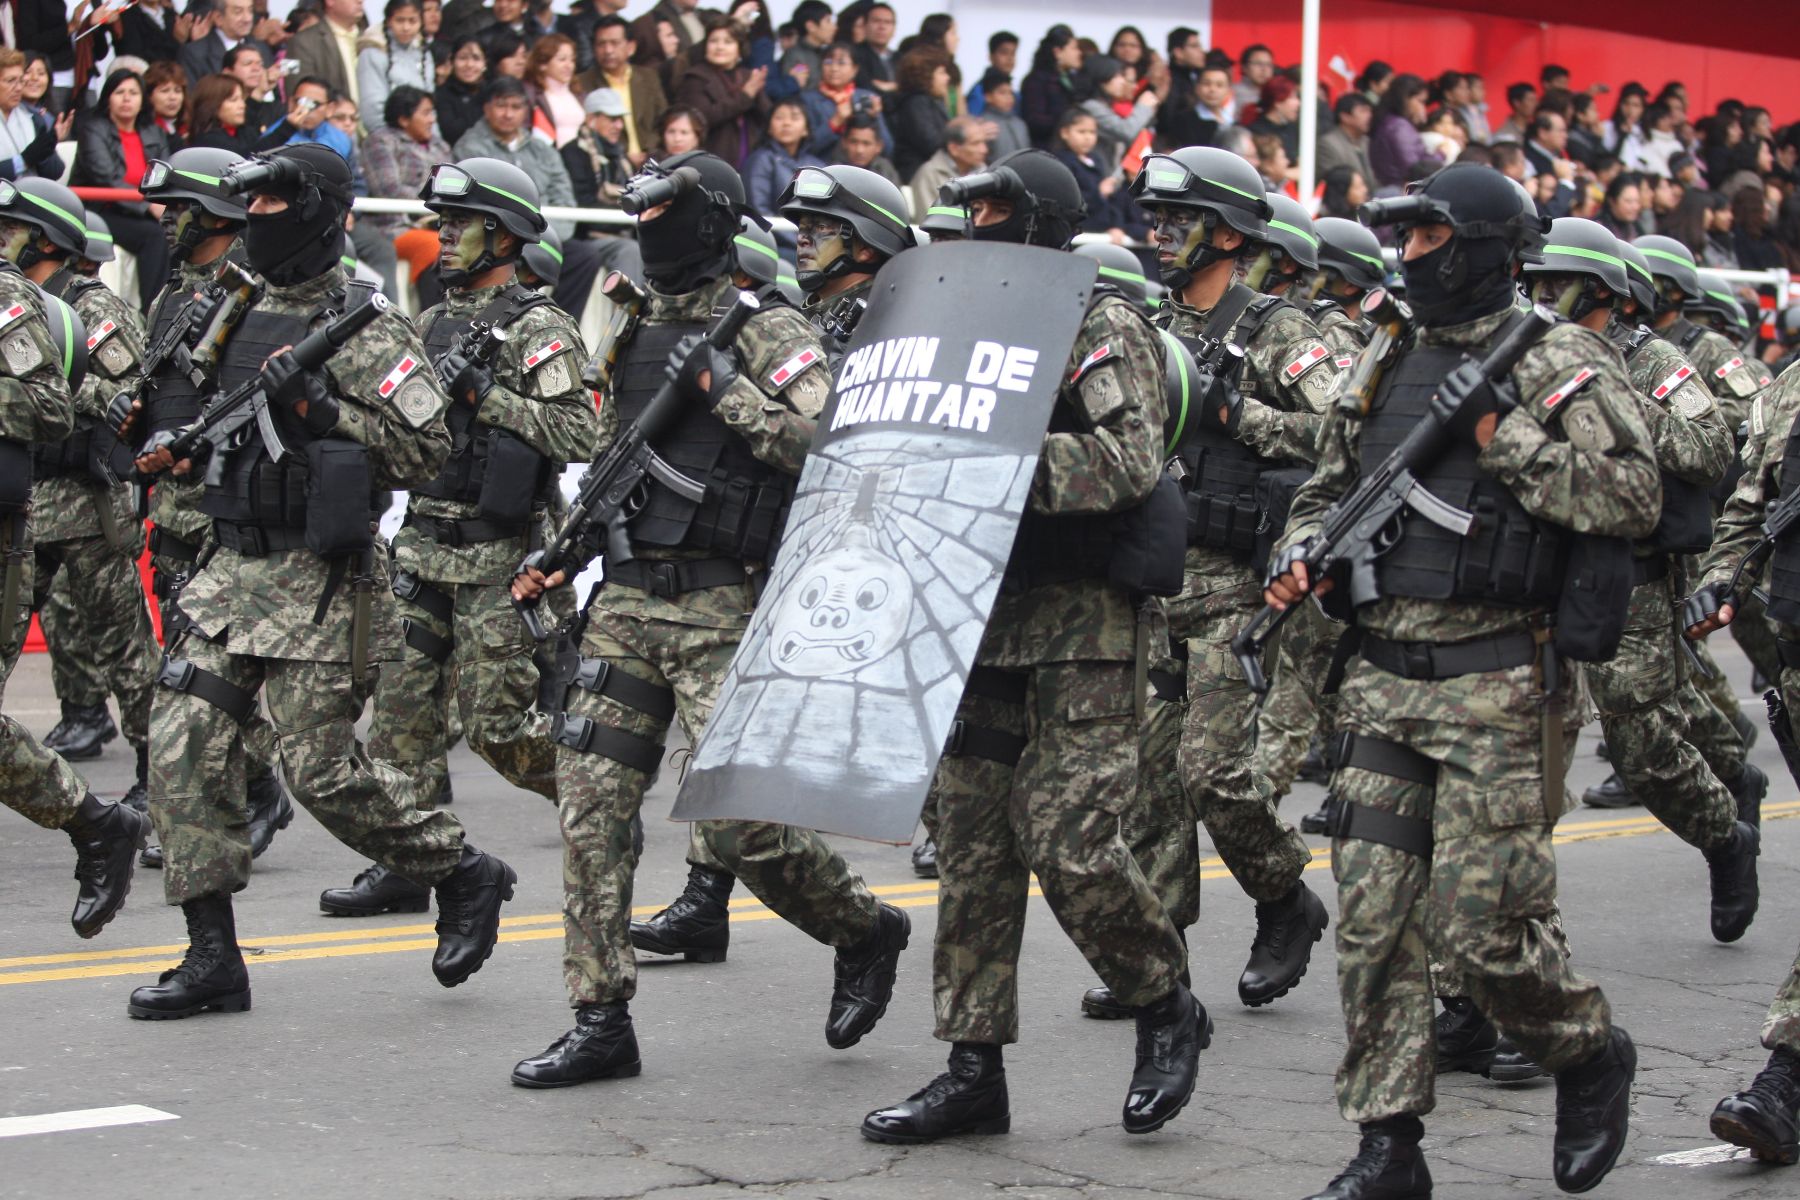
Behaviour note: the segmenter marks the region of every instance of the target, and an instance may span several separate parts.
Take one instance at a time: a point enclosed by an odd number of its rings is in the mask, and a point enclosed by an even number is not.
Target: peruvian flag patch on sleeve
[[[1582,368],[1572,377],[1560,385],[1543,399],[1543,406],[1547,409],[1553,409],[1588,383],[1597,373],[1591,368]]]
[[[1344,356],[1335,359],[1335,366],[1340,370],[1346,370],[1353,366],[1355,359],[1350,356]]]
[[[384,378],[377,389],[378,395],[385,399],[393,395],[395,391],[407,378],[418,370],[422,364],[421,359],[407,353]]]
[[[1311,348],[1301,353],[1298,357],[1283,368],[1283,374],[1290,380],[1297,379],[1306,371],[1325,359],[1329,354],[1324,344],[1314,344]]]
[[[1070,378],[1072,382],[1080,379],[1088,370],[1114,356],[1109,343],[1099,347],[1083,359],[1078,365]]]
[[[23,304],[15,303],[0,313],[0,329],[26,314],[27,310]]]
[[[114,321],[108,319],[103,321],[87,339],[86,348],[91,352],[119,328]]]
[[[1689,365],[1683,365],[1658,385],[1653,392],[1653,397],[1657,399],[1663,399],[1694,374],[1694,368]]]
[[[1745,360],[1741,357],[1734,357],[1716,369],[1714,373],[1716,377],[1722,380],[1734,370],[1743,366]]]
[[[559,337],[547,343],[526,357],[523,364],[527,370],[532,369],[556,355],[569,348],[569,344]]]
[[[808,367],[823,360],[823,356],[816,349],[808,348],[795,355],[782,364],[770,375],[769,380],[771,386],[778,389],[784,386]]]

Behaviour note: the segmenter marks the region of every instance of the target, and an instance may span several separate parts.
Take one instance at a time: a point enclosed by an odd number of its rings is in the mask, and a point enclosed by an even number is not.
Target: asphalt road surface
[[[569,1026],[560,975],[560,843],[551,806],[505,784],[464,748],[452,757],[456,804],[476,843],[511,861],[521,876],[494,958],[465,986],[446,992],[431,977],[429,916],[336,920],[317,911],[318,891],[347,883],[362,864],[304,813],[277,839],[236,908],[252,969],[254,1010],[154,1024],[126,1019],[127,993],[176,961],[185,940],[179,910],[162,905],[159,875],[142,871],[127,909],[94,942],[76,940],[66,921],[74,890],[68,841],[0,810],[0,1197],[42,1197],[718,1197],[751,1194],[860,1200],[941,1197],[1304,1197],[1322,1185],[1355,1152],[1355,1129],[1337,1118],[1331,1082],[1343,1039],[1329,935],[1297,991],[1261,1011],[1239,1006],[1234,989],[1254,927],[1251,904],[1209,855],[1204,917],[1193,938],[1195,990],[1218,1024],[1192,1105],[1160,1134],[1130,1138],[1117,1125],[1134,1053],[1132,1025],[1082,1019],[1077,1000],[1094,979],[1040,900],[1034,900],[1022,958],[1023,1042],[1007,1052],[1014,1132],[905,1149],[864,1142],[856,1126],[867,1110],[904,1098],[942,1069],[946,1047],[931,1039],[930,957],[936,885],[913,877],[905,849],[845,841],[843,849],[879,895],[909,909],[914,929],[890,1012],[860,1046],[833,1052],[822,1038],[833,958],[738,891],[729,960],[721,965],[646,962],[633,1010],[645,1065],[641,1077],[543,1093],[512,1088],[507,1073]],[[1775,783],[1765,810],[1761,915],[1741,943],[1722,947],[1708,935],[1705,863],[1640,809],[1572,812],[1559,827],[1563,909],[1579,969],[1601,981],[1641,1053],[1630,1145],[1597,1197],[1794,1197],[1800,1172],[1735,1159],[1705,1128],[1716,1100],[1747,1083],[1765,1059],[1756,1032],[1800,934],[1800,800],[1765,730],[1753,756]],[[1460,1074],[1442,1079],[1425,1146],[1440,1196],[1473,1199],[1555,1195],[1550,1173],[1555,1088],[1547,1081],[1505,1088]],[[666,822],[675,775],[668,770],[646,804],[649,839],[635,898],[643,914],[672,898],[684,877],[685,827]],[[56,719],[44,658],[29,657],[6,689],[6,710],[42,735]],[[82,770],[100,793],[117,796],[129,783],[131,756],[121,740]],[[1604,776],[1589,729],[1570,779],[1575,793]],[[1714,639],[1748,707],[1760,717],[1742,657],[1725,637]],[[1309,883],[1336,908],[1325,850],[1317,839]],[[1290,820],[1315,807],[1321,791],[1304,786],[1282,806]]]

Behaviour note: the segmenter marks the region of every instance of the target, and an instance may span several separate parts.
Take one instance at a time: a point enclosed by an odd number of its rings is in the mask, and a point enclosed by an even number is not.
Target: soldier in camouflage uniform
[[[453,399],[448,418],[453,451],[436,479],[410,492],[405,523],[392,540],[393,585],[408,650],[382,670],[375,697],[368,751],[412,780],[416,804],[429,811],[448,777],[449,706],[456,704],[468,746],[512,784],[556,801],[556,757],[548,714],[534,708],[538,682],[532,643],[511,607],[510,580],[520,561],[544,538],[564,465],[591,457],[598,428],[593,403],[579,379],[584,353],[573,321],[546,297],[517,283],[514,273],[524,247],[546,230],[535,182],[517,167],[492,159],[472,158],[436,168],[420,197],[439,215],[440,272],[447,287],[445,302],[422,313],[418,323],[431,364]],[[347,888],[328,889],[319,897],[322,911],[343,917],[426,910],[428,889],[373,863]],[[501,331],[504,343],[481,345],[488,329]]]
[[[1800,1162],[1800,956],[1798,956],[1767,1014],[1761,1033],[1762,1046],[1772,1052],[1768,1064],[1746,1090],[1721,1100],[1709,1121],[1712,1134],[1736,1145],[1748,1147],[1759,1161],[1791,1165]]]
[[[934,959],[935,1038],[952,1043],[948,1071],[902,1102],[867,1115],[861,1133],[878,1142],[919,1144],[962,1133],[1003,1134],[1011,1125],[1002,1050],[1018,1038],[1017,969],[1030,878],[1034,873],[1051,910],[1111,991],[1137,1017],[1137,1057],[1121,1120],[1128,1134],[1158,1130],[1185,1106],[1194,1088],[1199,1052],[1210,1043],[1212,1021],[1180,979],[1187,958],[1180,937],[1119,836],[1119,819],[1137,797],[1138,619],[1132,593],[1107,577],[1114,516],[1142,506],[1158,482],[1162,461],[1162,357],[1156,333],[1127,300],[1104,292],[1090,305],[1076,336],[1002,587],[957,713],[958,733],[942,757],[927,805],[935,805],[941,881]],[[973,238],[1065,249],[1084,215],[1080,191],[1068,168],[1043,151],[1024,149],[963,184],[983,190],[971,201]]]
[[[337,254],[351,200],[349,168],[324,146],[289,146],[235,168],[228,190],[250,192],[245,256],[269,285],[226,346],[217,373],[221,392],[259,385],[265,416],[228,447],[208,447],[202,509],[213,517],[218,550],[181,590],[152,716],[152,811],[166,856],[165,895],[185,913],[190,943],[182,964],[132,994],[128,1010],[135,1018],[168,1019],[250,1007],[249,981],[235,933],[230,894],[246,886],[251,861],[242,802],[242,726],[264,691],[284,770],[297,798],[341,841],[411,880],[434,886],[440,903],[433,973],[445,987],[457,986],[481,967],[497,940],[500,909],[517,879],[510,866],[465,844],[461,823],[447,812],[420,812],[398,771],[367,758],[353,730],[366,694],[365,661],[395,661],[402,645],[397,615],[377,579],[387,564],[374,535],[373,500],[378,489],[416,486],[433,478],[449,450],[444,396],[412,328],[366,285],[348,286]],[[317,371],[307,372],[288,351],[324,317],[375,304],[377,316]],[[138,462],[142,471],[189,473],[196,464],[173,460],[167,435],[157,435]],[[271,424],[287,447],[280,458],[263,425]]]
[[[34,563],[32,536],[31,443],[54,443],[68,437],[76,426],[70,382],[62,373],[65,347],[53,339],[44,297],[10,261],[0,261],[0,377],[7,385],[0,388],[0,591],[8,608],[0,611],[0,693],[18,659],[29,625]],[[78,896],[70,921],[81,938],[94,937],[120,909],[129,891],[135,859],[148,833],[149,821],[131,808],[98,800],[66,761],[42,745],[15,719],[0,714],[0,801],[41,827],[66,831],[75,847]],[[39,228],[0,217],[0,239],[37,235]],[[14,183],[0,184],[0,200],[9,200]]]
[[[141,805],[147,767],[148,714],[156,666],[155,642],[136,562],[142,536],[129,488],[122,482],[107,483],[94,465],[115,441],[103,420],[112,395],[135,382],[143,347],[140,316],[101,283],[74,270],[88,243],[84,208],[71,191],[46,179],[21,179],[0,204],[0,217],[9,227],[0,255],[18,266],[31,281],[75,310],[86,327],[89,371],[75,398],[76,427],[70,438],[34,446],[34,609],[42,607],[60,570],[68,573],[73,607],[83,612],[84,626],[68,642],[50,641],[52,654],[92,656],[92,669],[119,700],[122,730],[137,756],[136,802]],[[45,637],[62,632],[53,619]],[[64,695],[64,716],[69,718],[72,700]],[[104,715],[104,692],[97,706]]]
[[[835,374],[878,270],[889,258],[914,244],[913,232],[904,220],[905,200],[894,185],[872,172],[850,165],[801,169],[783,192],[778,211],[797,225],[797,272],[794,283],[807,299],[802,310],[817,331],[827,358],[827,376]],[[701,951],[702,958],[722,957],[729,943],[728,903],[735,881],[728,869],[708,849],[698,823],[690,829],[689,880],[680,897],[645,921],[631,923],[632,943],[640,950],[663,954]],[[740,272],[760,297],[780,298],[780,260],[772,237],[747,220],[735,241]]]
[[[564,975],[576,1025],[540,1054],[517,1063],[512,1080],[521,1087],[558,1087],[639,1073],[639,1055],[628,1006],[635,993],[636,966],[627,927],[636,859],[630,825],[659,766],[669,723],[678,716],[691,743],[698,741],[743,633],[830,384],[817,334],[799,313],[767,296],[727,354],[695,343],[716,309],[738,302],[733,243],[746,208],[743,181],[727,163],[708,153],[692,152],[663,160],[632,181],[630,196],[661,192],[662,202],[641,204],[639,234],[650,292],[643,318],[611,374],[601,415],[603,448],[636,420],[668,381],[688,401],[656,449],[677,470],[707,483],[698,505],[656,481],[626,528],[636,558],[607,564],[605,580],[568,634],[580,666],[560,679],[565,711],[556,719],[557,773],[564,842]],[[836,953],[835,982],[825,1030],[828,1045],[846,1049],[870,1031],[886,1010],[911,923],[902,910],[877,902],[839,854],[813,831],[760,822],[701,822],[706,852],[770,908]],[[531,569],[514,581],[514,595],[533,599],[565,578]],[[669,948],[708,962],[724,957],[722,942]]]
[[[1261,484],[1281,478],[1291,485],[1307,473],[1321,416],[1339,383],[1332,355],[1305,314],[1280,296],[1265,296],[1233,279],[1243,258],[1250,256],[1260,277],[1295,276],[1311,241],[1306,228],[1291,236],[1266,224],[1274,214],[1253,170],[1234,154],[1211,148],[1188,148],[1150,160],[1132,192],[1155,222],[1152,232],[1166,293],[1157,324],[1206,359],[1233,359],[1221,346],[1241,348],[1241,368],[1219,367],[1229,386],[1220,410],[1193,413],[1175,450],[1188,474],[1189,543],[1184,593],[1167,604],[1172,635],[1186,648],[1185,711],[1178,765],[1186,792],[1227,868],[1256,905],[1257,931],[1238,989],[1241,1002],[1256,1007],[1284,995],[1306,971],[1311,949],[1329,923],[1325,908],[1299,876],[1312,857],[1296,831],[1277,816],[1271,791],[1255,771],[1255,695],[1247,688],[1228,645],[1256,609],[1259,579],[1251,565],[1260,528],[1281,522]],[[1187,899],[1168,898],[1171,908],[1189,908]]]
[[[1511,263],[1538,220],[1503,177],[1483,166],[1447,166],[1385,218],[1404,233],[1403,272],[1419,331],[1384,374],[1368,415],[1359,406],[1334,408],[1321,437],[1319,470],[1297,497],[1264,600],[1279,607],[1303,601],[1313,585],[1301,560],[1325,514],[1422,421],[1436,422],[1450,442],[1420,480],[1437,495],[1484,512],[1479,532],[1465,539],[1407,511],[1394,546],[1373,562],[1379,597],[1355,609],[1362,654],[1343,684],[1338,720],[1350,736],[1332,783],[1341,818],[1334,829],[1333,865],[1339,884],[1339,979],[1349,1041],[1336,1086],[1341,1113],[1363,1126],[1360,1153],[1314,1200],[1430,1194],[1430,1177],[1418,1145],[1434,1100],[1432,1007],[1427,950],[1464,976],[1473,1000],[1534,1060],[1558,1075],[1554,1178],[1563,1190],[1583,1192],[1603,1179],[1624,1147],[1636,1053],[1597,986],[1574,975],[1547,924],[1557,892],[1551,828],[1559,812],[1574,672],[1557,669],[1547,612],[1559,604],[1570,530],[1610,537],[1646,537],[1653,527],[1661,493],[1650,432],[1614,349],[1597,333],[1563,322],[1534,344],[1501,383],[1491,383],[1472,363],[1517,322]],[[1557,639],[1600,638],[1591,621],[1558,623]]]

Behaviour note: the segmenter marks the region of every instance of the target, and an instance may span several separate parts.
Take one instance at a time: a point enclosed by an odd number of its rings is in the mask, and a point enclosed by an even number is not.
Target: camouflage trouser
[[[1331,734],[1337,697],[1325,695],[1324,686],[1345,627],[1326,618],[1315,603],[1306,603],[1283,625],[1277,647],[1275,669],[1270,673],[1271,688],[1257,717],[1254,768],[1275,797],[1285,796],[1291,789],[1313,738]]]
[[[1347,1120],[1363,1122],[1403,1113],[1424,1114],[1435,1106],[1434,1015],[1428,952],[1461,977],[1470,998],[1537,1063],[1554,1072],[1591,1056],[1601,1048],[1610,1028],[1610,1009],[1598,986],[1573,974],[1552,920],[1557,889],[1551,829],[1560,809],[1561,778],[1545,782],[1537,692],[1530,667],[1432,681],[1406,680],[1361,661],[1353,665],[1340,697],[1340,725],[1354,733],[1398,742],[1438,764],[1435,789],[1364,769],[1340,768],[1332,786],[1341,801],[1432,823],[1434,843],[1431,859],[1361,838],[1335,840],[1332,859],[1341,905],[1336,937],[1347,1044],[1336,1082],[1340,1111]]]
[[[1135,666],[1125,662],[1066,662],[1007,673],[1026,685],[1022,704],[965,691],[956,716],[967,725],[1024,746],[1015,766],[967,752],[942,758],[926,807],[935,807],[940,887],[934,958],[935,1038],[1004,1045],[1018,1040],[1017,967],[1032,873],[1060,924],[1122,1004],[1150,1004],[1171,992],[1187,962],[1178,932],[1120,837],[1120,819],[1137,798]]]
[[[568,717],[592,720],[601,738],[635,765],[601,751],[598,740],[587,753],[556,745],[556,763],[564,848],[564,973],[571,1006],[629,1000],[635,993],[636,965],[628,934],[635,864],[630,825],[655,774],[670,719],[609,696],[571,685],[564,700]],[[861,879],[817,832],[790,826],[759,822],[712,821],[699,823],[699,832],[714,859],[738,878],[769,908],[819,942],[842,948],[866,939],[874,927],[878,905]],[[632,689],[627,699],[645,699],[652,709],[671,703],[690,741],[697,740],[711,714],[720,687],[743,632],[637,618],[596,607],[583,639],[581,655],[606,661],[609,669],[650,686]]]
[[[1140,730],[1137,795],[1121,818],[1121,833],[1136,862],[1176,928],[1184,930],[1199,922],[1201,891],[1195,809],[1182,782],[1178,764],[1180,736],[1186,714],[1184,661],[1171,656],[1151,664],[1152,686],[1145,702],[1144,720]]]
[[[1701,688],[1707,685],[1688,669],[1676,700],[1687,724],[1687,740],[1699,753],[1713,773],[1721,779],[1736,779],[1745,764],[1746,748],[1743,736],[1726,711],[1721,709]],[[1717,668],[1710,656],[1702,654],[1702,658]],[[1701,650],[1705,643],[1690,643]]]
[[[1180,744],[1180,774],[1197,812],[1222,860],[1242,889],[1255,901],[1267,903],[1282,898],[1292,890],[1312,857],[1296,830],[1278,817],[1269,787],[1255,772],[1256,700],[1230,650],[1230,640],[1254,614],[1255,609],[1233,604],[1207,613],[1190,627],[1175,627],[1174,634],[1187,642],[1187,709]]]
[[[1585,677],[1609,748],[1610,762],[1639,801],[1678,837],[1704,851],[1719,846],[1731,838],[1736,816],[1735,802],[1706,756],[1687,738],[1689,724],[1683,711],[1684,667],[1674,625],[1673,594],[1667,579],[1643,583],[1633,590],[1626,630],[1614,658],[1584,666]],[[1689,703],[1710,707],[1694,693]],[[1716,724],[1729,729],[1729,722],[1714,717]]]
[[[1781,1047],[1800,1055],[1800,954],[1797,955],[1789,975],[1782,985],[1769,1011],[1761,1032],[1762,1046],[1772,1051]]]
[[[1756,670],[1772,685],[1779,678],[1780,668],[1774,628],[1767,616],[1766,606],[1753,595],[1746,599],[1728,627],[1731,637],[1747,656]]]
[[[371,760],[356,739],[354,724],[365,704],[366,690],[354,679],[349,663],[320,663],[237,655],[189,630],[170,642],[170,656],[213,674],[252,697],[263,691],[283,772],[293,796],[336,837],[358,853],[421,885],[432,885],[448,875],[461,857],[464,828],[449,812],[421,812],[405,800],[410,789],[394,768]],[[151,721],[151,814],[166,857],[165,895],[171,905],[209,894],[239,891],[248,883],[252,858],[247,833],[243,731],[232,716],[192,692],[158,688]]]
[[[1741,714],[1741,708],[1728,678],[1704,641],[1691,643],[1700,659],[1710,670],[1710,679],[1696,672],[1693,683],[1702,696],[1730,722],[1734,722]]]
[[[102,704],[109,693],[119,698],[121,731],[132,746],[147,745],[149,713],[159,657],[145,592],[136,564],[137,526],[133,523],[129,545],[117,550],[100,536],[37,543],[33,601],[40,608],[46,642],[52,656],[54,688],[59,699],[70,704]],[[56,593],[66,597],[67,606],[47,603]]]
[[[13,718],[0,714],[0,801],[43,828],[59,829],[71,819],[88,791],[85,782],[61,756],[47,749]],[[10,638],[0,648],[0,696],[20,655],[29,624],[33,563],[29,551],[23,559],[19,601]]]
[[[429,811],[448,774],[446,758],[450,745],[452,696],[469,746],[509,782],[555,801],[557,794],[555,745],[550,741],[550,715],[534,709],[539,675],[532,658],[532,644],[503,584],[457,584],[422,581],[452,602],[449,621],[442,620],[419,602],[396,597],[397,609],[408,624],[408,647],[400,661],[382,664],[368,741],[370,755],[396,767],[411,780],[417,804]]]

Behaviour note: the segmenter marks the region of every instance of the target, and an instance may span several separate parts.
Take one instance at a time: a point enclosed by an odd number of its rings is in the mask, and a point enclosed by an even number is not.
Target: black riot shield
[[[882,268],[824,410],[769,584],[733,662],[677,797],[674,819],[754,819],[897,843],[910,841],[992,609],[1033,477],[1049,418],[1096,276],[1093,260],[1040,248],[969,242],[910,250]]]

